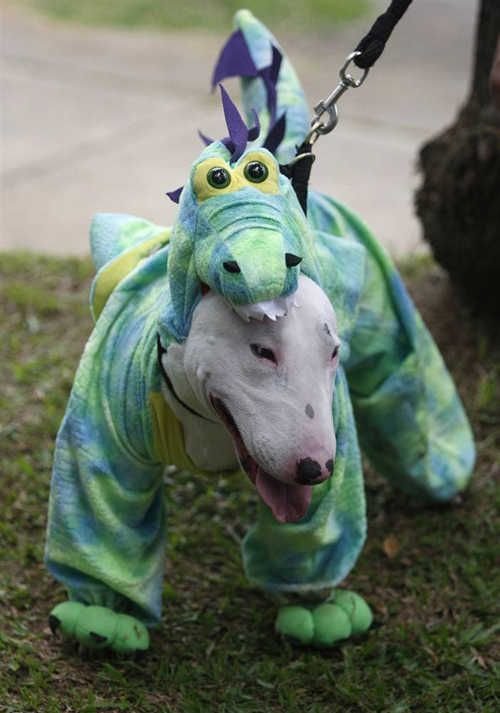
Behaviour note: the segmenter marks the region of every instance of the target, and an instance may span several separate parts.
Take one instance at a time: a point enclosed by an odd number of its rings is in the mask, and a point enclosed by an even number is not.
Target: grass
[[[191,0],[187,2],[177,2],[168,0],[21,0],[24,2],[55,18],[91,25],[109,25],[125,27],[144,27],[160,29],[200,27],[214,29],[230,27],[234,13],[241,7],[246,7],[256,14],[263,22],[298,30],[309,30],[333,25],[339,22],[351,20],[363,14],[369,6],[369,0],[297,0],[291,3],[286,0],[248,0],[244,2],[240,0]]]
[[[84,713],[129,711],[133,713],[261,713],[386,712],[493,713],[500,705],[498,556],[500,488],[499,344],[454,299],[445,277],[427,260],[405,266],[410,287],[453,372],[474,424],[479,456],[475,476],[468,492],[452,506],[425,508],[392,489],[379,477],[368,471],[369,536],[365,550],[346,584],[366,597],[375,610],[376,625],[367,636],[325,653],[293,648],[273,636],[274,603],[250,587],[243,577],[237,541],[255,515],[255,496],[243,482],[182,475],[169,482],[170,522],[164,623],[152,636],[152,650],[141,659],[129,660],[109,655],[83,657],[51,636],[47,626],[47,611],[64,596],[61,588],[49,578],[41,564],[53,442],[81,350],[91,327],[86,303],[91,269],[89,262],[18,254],[0,255],[0,361],[2,365],[0,495],[0,710],[10,713]]]

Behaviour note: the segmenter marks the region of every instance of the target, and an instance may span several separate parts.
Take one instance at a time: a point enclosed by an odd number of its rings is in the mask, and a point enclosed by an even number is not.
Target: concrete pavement
[[[88,250],[87,234],[90,217],[97,211],[131,212],[167,226],[174,220],[176,208],[163,194],[182,184],[201,146],[196,133],[198,128],[212,136],[224,136],[224,124],[217,97],[207,92],[213,61],[231,28],[222,28],[218,37],[201,31],[159,33],[86,28],[56,23],[9,5],[2,10],[2,48],[1,89],[2,104],[1,163],[2,190],[0,249],[25,248],[60,254],[85,254]],[[342,200],[359,213],[394,255],[421,247],[419,226],[412,213],[413,190],[417,182],[414,169],[418,146],[450,122],[467,92],[477,1],[473,0],[417,0],[396,29],[385,52],[363,86],[342,98],[340,123],[335,132],[319,140],[312,185]],[[289,35],[283,28],[277,34],[302,79],[311,105],[327,95],[336,83],[338,67],[370,25],[372,17],[366,18],[321,37]],[[386,8],[387,1],[376,0],[377,8]]]

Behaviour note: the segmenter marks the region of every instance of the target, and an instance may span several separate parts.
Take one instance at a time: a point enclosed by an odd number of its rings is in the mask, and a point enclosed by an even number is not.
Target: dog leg
[[[150,432],[149,390],[145,386],[153,380],[144,370],[145,355],[150,344],[155,344],[156,320],[154,315],[148,316],[149,322],[138,321],[133,302],[124,306],[119,300],[115,318],[100,319],[87,345],[79,366],[64,419],[57,438],[50,498],[45,561],[49,570],[67,589],[70,601],[57,606],[51,613],[52,628],[86,646],[109,647],[118,651],[128,651],[148,647],[144,627],[156,624],[160,620],[165,548],[165,522],[163,492],[163,465],[156,456]],[[123,340],[130,352],[122,356],[116,346],[116,339]],[[153,350],[150,359],[151,369],[156,373],[155,354]]]
[[[300,597],[299,603],[280,607],[276,623],[278,633],[302,643],[320,647],[333,646],[336,642],[367,630],[372,619],[369,607],[360,596],[352,592],[335,591],[327,601],[311,603],[311,597],[322,590],[331,589],[344,579],[354,565],[364,542],[366,527],[364,495],[361,464],[349,394],[344,372],[341,366],[337,372],[333,406],[333,415],[337,445],[337,450],[332,477],[313,488],[312,502],[305,517],[297,523],[279,524],[265,505],[260,504],[258,521],[243,541],[243,556],[246,573],[250,580],[267,591],[284,596]]]
[[[408,295],[399,275],[387,256],[380,254],[378,262],[372,255],[367,258],[366,278],[357,319],[351,340],[351,354],[346,369],[362,449],[378,471],[407,493],[438,501],[448,501],[465,488],[471,476],[475,455],[472,433],[452,379],[434,342]]]

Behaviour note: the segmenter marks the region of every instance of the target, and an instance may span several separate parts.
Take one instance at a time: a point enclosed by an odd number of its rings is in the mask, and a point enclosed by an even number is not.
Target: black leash
[[[306,140],[297,148],[296,157],[288,164],[284,165],[280,165],[280,172],[290,179],[298,200],[305,214],[307,214],[307,206],[308,186],[312,165],[316,157],[312,152],[312,144]]]
[[[396,25],[405,13],[412,1],[413,0],[393,0],[386,12],[379,16],[368,33],[364,36],[355,49],[355,51],[360,53],[353,60],[357,67],[361,69],[367,69],[371,68],[384,51],[385,45]]]
[[[314,107],[314,116],[311,122],[311,128],[302,145],[297,149],[296,158],[286,166],[281,166],[281,172],[290,178],[298,199],[303,210],[307,214],[307,196],[310,173],[315,157],[311,150],[318,137],[332,131],[338,123],[337,103],[340,98],[348,89],[360,87],[365,80],[370,69],[383,53],[386,44],[395,27],[413,0],[392,0],[387,10],[377,18],[369,31],[361,40],[354,51],[349,54],[339,72],[340,81],[336,88],[323,100]],[[358,79],[351,75],[348,71],[351,62],[364,71]]]

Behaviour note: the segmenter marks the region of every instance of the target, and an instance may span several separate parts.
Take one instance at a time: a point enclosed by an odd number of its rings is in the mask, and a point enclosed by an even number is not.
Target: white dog
[[[305,515],[311,500],[312,486],[331,476],[335,454],[335,436],[332,417],[332,397],[340,343],[336,333],[335,313],[327,297],[318,285],[302,275],[287,315],[274,320],[267,318],[243,320],[219,294],[208,293],[196,308],[189,336],[184,344],[174,344],[161,355],[161,363],[166,377],[163,389],[166,400],[183,426],[186,452],[200,470],[218,471],[234,469],[239,462],[279,522],[294,522]]]

